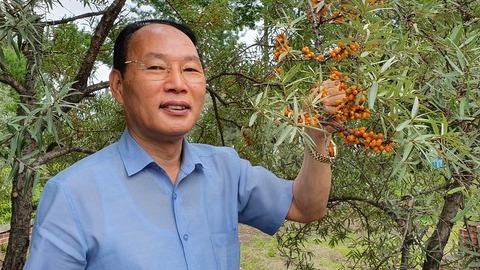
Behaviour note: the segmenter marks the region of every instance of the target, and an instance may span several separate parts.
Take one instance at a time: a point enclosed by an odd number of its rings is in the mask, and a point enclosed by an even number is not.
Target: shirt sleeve
[[[238,199],[239,209],[239,222],[252,226],[268,234],[273,235],[284,222],[287,214],[292,202],[293,196],[293,181],[279,178],[271,172],[264,168],[259,166],[252,166],[247,160],[241,160],[242,166],[239,184],[239,195]]]
[[[42,270],[46,269],[53,270],[73,270],[86,268],[86,258],[85,243],[81,234],[80,224],[78,219],[75,214],[75,210],[72,203],[68,198],[67,193],[58,183],[51,180],[44,187],[37,211],[30,248],[30,254],[27,260],[24,270]]]

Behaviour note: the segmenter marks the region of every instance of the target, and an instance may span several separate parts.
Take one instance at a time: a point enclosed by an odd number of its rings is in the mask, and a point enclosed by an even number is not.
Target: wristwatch
[[[315,151],[313,148],[309,147],[310,152],[314,160],[315,160],[322,163],[328,163],[332,164],[337,154],[337,147],[333,140],[330,139],[328,142],[329,143],[325,146],[328,148],[328,152],[329,156],[326,156]]]

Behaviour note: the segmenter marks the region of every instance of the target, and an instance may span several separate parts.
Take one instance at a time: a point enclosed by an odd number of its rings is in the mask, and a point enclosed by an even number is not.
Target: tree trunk
[[[32,198],[33,182],[33,173],[26,173],[30,169],[26,168],[23,172],[17,174],[13,180],[12,193],[11,191],[12,211],[12,215],[10,233],[7,252],[2,268],[6,270],[21,270],[24,266],[29,245],[29,241],[31,222],[31,215],[33,208]],[[36,145],[35,141],[30,140],[30,145],[26,148],[26,152],[35,150]]]
[[[409,220],[410,219],[406,220],[406,233],[405,237],[404,242],[401,248],[401,259],[400,270],[405,270],[410,269],[409,262],[410,257],[411,247],[415,240],[413,231],[412,230],[413,223]]]
[[[452,228],[454,224],[451,222],[459,210],[464,198],[462,192],[454,192],[456,193],[449,194],[445,196],[444,204],[436,228],[430,237],[427,242],[428,244],[426,248],[426,258],[423,265],[423,270],[438,270],[440,267],[445,247],[449,239]],[[471,181],[470,179],[462,181],[463,185],[468,187]],[[452,187],[453,188],[457,187],[460,185],[457,181]],[[461,177],[458,176],[453,178],[460,182]]]

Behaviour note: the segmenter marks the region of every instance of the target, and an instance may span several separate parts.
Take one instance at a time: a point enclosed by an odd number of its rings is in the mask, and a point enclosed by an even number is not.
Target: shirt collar
[[[154,161],[148,153],[132,138],[127,129],[126,129],[122,135],[119,141],[118,148],[125,168],[129,177],[137,173],[151,163],[154,163]]]
[[[119,141],[118,146],[119,152],[128,175],[131,176],[137,173],[143,169],[150,164],[155,162],[147,152],[132,138],[127,129],[126,129],[122,135]],[[183,143],[183,147],[182,162],[180,170],[186,175],[190,174],[196,167],[198,165],[204,168],[204,164],[201,159],[199,155],[196,151],[195,147],[184,139]]]
[[[190,174],[196,167],[197,165],[203,168],[205,167],[204,164],[201,159],[194,146],[184,139],[183,144],[182,162],[180,170],[186,175]]]

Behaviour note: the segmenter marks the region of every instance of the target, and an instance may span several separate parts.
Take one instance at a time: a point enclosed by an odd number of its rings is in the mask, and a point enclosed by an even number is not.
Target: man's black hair
[[[135,32],[139,30],[145,26],[152,24],[161,24],[168,25],[174,27],[182,32],[189,37],[192,42],[196,48],[201,60],[201,55],[199,50],[197,46],[197,40],[195,34],[192,29],[185,25],[174,21],[169,20],[153,19],[148,20],[143,20],[134,22],[129,24],[123,28],[115,40],[113,56],[113,68],[119,70],[123,76],[125,69],[125,63],[127,55],[129,44],[132,36]]]

